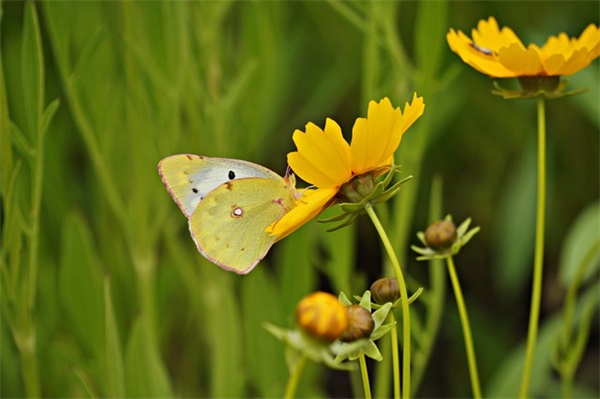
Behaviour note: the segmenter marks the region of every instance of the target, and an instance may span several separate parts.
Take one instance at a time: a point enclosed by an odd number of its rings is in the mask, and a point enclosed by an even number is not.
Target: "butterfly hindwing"
[[[214,158],[188,154],[180,154],[167,157],[160,161],[158,168],[163,183],[188,220],[190,232],[198,249],[206,258],[223,268],[241,274],[245,274],[252,270],[266,254],[277,238],[266,233],[265,229],[278,220],[294,206],[297,195],[295,189],[295,180],[292,175],[285,178],[260,165],[236,159]]]
[[[220,185],[205,196],[189,219],[189,229],[199,250],[207,259],[228,270],[241,274],[249,273],[266,254],[275,241],[275,237],[265,232],[266,227],[278,220],[294,206],[295,198],[293,187],[281,177],[277,179],[253,178],[242,178]]]

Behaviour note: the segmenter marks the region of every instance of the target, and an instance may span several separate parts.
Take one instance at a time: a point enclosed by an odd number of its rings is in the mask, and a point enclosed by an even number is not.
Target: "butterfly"
[[[295,187],[295,179],[292,173],[283,177],[263,166],[242,160],[201,156],[189,154],[179,154],[163,158],[158,165],[158,171],[163,183],[173,199],[187,218],[191,235],[200,253],[210,261],[227,270],[246,275],[262,260],[272,245],[277,241],[277,237],[268,233],[264,230],[294,207],[298,196]]]

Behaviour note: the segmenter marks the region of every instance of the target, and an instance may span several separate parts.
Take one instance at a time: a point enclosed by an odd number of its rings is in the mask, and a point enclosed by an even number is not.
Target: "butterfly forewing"
[[[184,214],[189,218],[196,208],[201,200],[217,187],[226,182],[242,178],[255,177],[283,181],[280,176],[268,169],[259,165],[237,159],[214,158],[188,154],[180,154],[167,157],[160,161],[158,168],[163,183]]]

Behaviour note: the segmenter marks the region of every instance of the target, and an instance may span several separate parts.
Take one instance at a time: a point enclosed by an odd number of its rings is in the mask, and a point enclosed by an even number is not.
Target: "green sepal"
[[[546,90],[513,90],[502,88],[497,81],[492,82],[495,88],[496,89],[491,91],[492,94],[497,95],[506,99],[532,99],[540,97],[543,97],[547,99],[554,99],[581,94],[586,92],[590,89],[586,88],[577,89],[575,90],[565,91],[568,81],[563,78],[558,85],[555,90],[550,91]]]

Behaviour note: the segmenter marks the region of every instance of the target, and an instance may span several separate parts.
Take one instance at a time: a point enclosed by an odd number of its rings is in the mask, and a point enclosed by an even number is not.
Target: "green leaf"
[[[41,133],[41,134],[45,134],[57,110],[60,103],[59,99],[55,99],[47,106],[42,115],[41,126],[40,125]]]
[[[23,132],[21,130],[15,123],[10,122],[9,127],[10,136],[14,145],[15,145],[17,149],[26,160],[31,163],[32,161],[32,155],[35,153],[30,143]]]
[[[125,397],[125,392],[124,371],[123,358],[117,323],[113,306],[110,281],[107,276],[104,286],[104,306],[105,312],[104,316],[105,324],[105,370],[106,386],[104,396],[111,397]]]
[[[11,180],[10,177],[14,168],[13,153],[11,142],[11,134],[0,134],[0,192],[5,194],[7,190],[7,186]],[[4,63],[2,60],[2,55],[0,52],[0,132],[10,132],[10,123],[6,85],[4,75]],[[3,6],[0,3],[0,14]]]
[[[59,296],[70,325],[76,337],[88,354],[101,355],[104,339],[103,335],[104,329],[102,314],[104,314],[103,303],[103,272],[98,261],[99,257],[95,249],[90,231],[82,216],[77,213],[70,213],[65,219],[61,236],[62,245],[58,278]]]
[[[206,286],[204,292],[205,313],[203,322],[200,327],[206,335],[207,343],[210,349],[210,357],[207,363],[210,368],[210,397],[236,397],[243,396],[246,379],[246,373],[243,362],[244,356],[243,349],[243,327],[241,313],[238,303],[235,298],[233,280],[240,277],[224,271],[211,265],[212,269],[206,270],[212,284]],[[257,367],[253,363],[250,367]]]
[[[496,217],[497,223],[494,240],[496,244],[495,251],[497,255],[498,263],[494,270],[498,275],[498,279],[501,290],[509,289],[513,292],[521,292],[531,273],[531,262],[534,246],[536,205],[535,197],[536,193],[536,163],[535,146],[530,145],[524,153],[522,159],[516,166],[511,178],[506,183],[505,188]]]
[[[276,267],[279,272],[279,278],[281,289],[284,294],[284,311],[290,315],[298,301],[314,289],[316,278],[316,272],[312,262],[318,261],[312,257],[316,254],[318,232],[316,231],[323,228],[314,222],[310,222],[277,244],[277,249]]]
[[[561,320],[557,315],[546,321],[540,326],[537,343],[534,354],[530,388],[529,392],[531,397],[542,396],[547,396],[541,393],[544,388],[554,379],[551,361],[551,355],[557,332],[560,328]],[[523,360],[525,356],[525,344],[524,342],[507,354],[503,363],[499,365],[495,374],[488,385],[488,389],[484,393],[484,397],[500,398],[501,397],[515,397],[517,396],[523,369]]]
[[[446,1],[423,1],[418,3],[415,32],[415,49],[417,64],[422,72],[425,76],[434,77],[437,75],[441,65],[441,60],[447,45],[444,39],[448,28],[448,5]]]
[[[251,365],[248,369],[250,379],[256,384],[257,396],[264,397],[278,397],[284,390],[288,374],[285,362],[283,343],[277,342],[262,326],[265,321],[278,325],[284,325],[286,320],[283,308],[281,295],[276,284],[263,268],[258,268],[244,278],[242,289],[242,309],[244,317],[246,358],[246,364]]]
[[[350,225],[345,228],[337,230],[334,232],[322,232],[322,238],[321,242],[328,255],[325,261],[323,271],[330,279],[333,286],[334,292],[345,291],[350,291],[352,287],[352,276],[354,272],[355,256],[355,225]]]
[[[22,73],[21,77],[23,89],[24,101],[24,107],[26,112],[28,128],[29,133],[33,135],[38,133],[43,101],[44,91],[44,63],[41,40],[39,23],[36,8],[34,2],[27,2],[25,9],[22,48],[22,65],[21,63]]]
[[[134,322],[127,346],[125,362],[126,392],[126,396],[131,397],[162,398],[173,397],[167,373],[160,357],[156,339],[152,333],[153,330],[149,318],[146,314],[143,314]]]
[[[559,274],[560,280],[566,286],[570,284],[580,268],[588,268],[585,272],[584,281],[596,272],[600,264],[600,202],[596,201],[583,210],[571,226],[565,237],[559,265],[560,269]],[[591,265],[596,267],[589,267]]]

